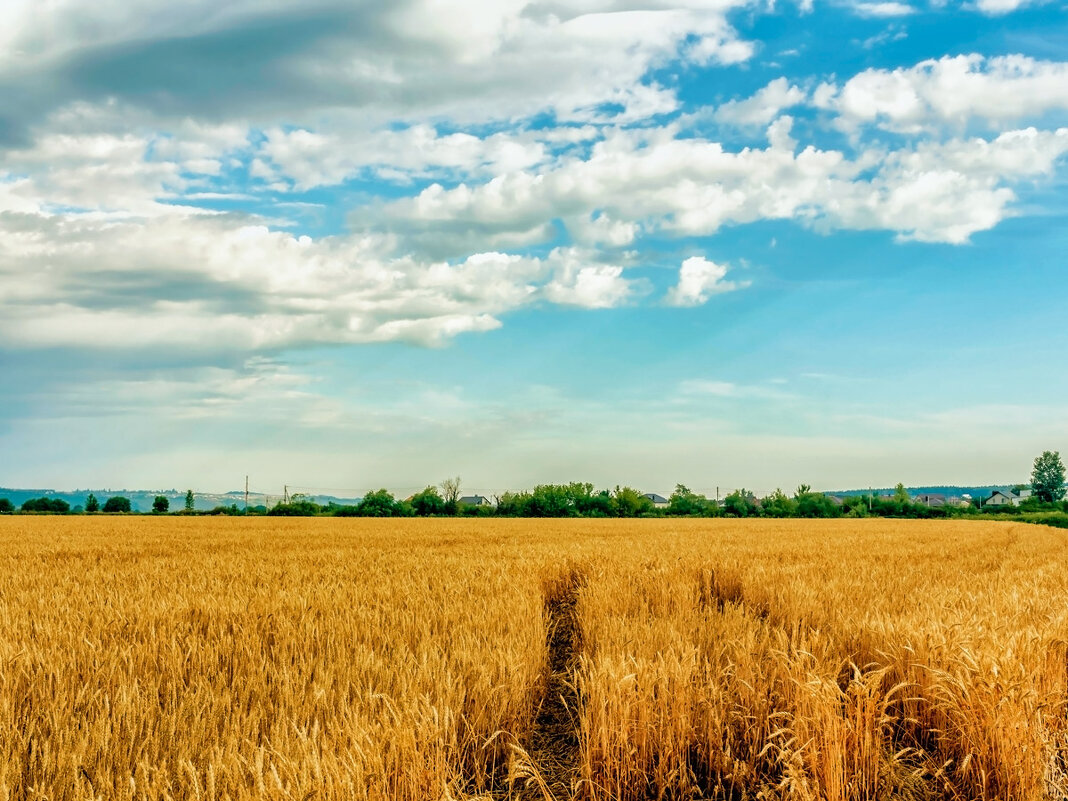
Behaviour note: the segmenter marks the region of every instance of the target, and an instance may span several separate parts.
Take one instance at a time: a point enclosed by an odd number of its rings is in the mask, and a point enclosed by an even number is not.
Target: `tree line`
[[[720,501],[701,495],[679,483],[665,504],[657,505],[648,495],[630,487],[597,490],[592,483],[544,484],[519,492],[506,492],[491,503],[464,503],[460,496],[460,477],[451,478],[402,500],[385,489],[371,491],[355,505],[321,504],[300,494],[270,507],[260,506],[243,509],[234,504],[203,512],[196,511],[193,490],[186,491],[184,507],[178,514],[204,514],[290,516],[430,517],[438,516],[560,518],[565,517],[610,518],[662,517],[805,518],[869,517],[922,518],[958,517],[977,513],[1029,515],[1055,515],[1046,521],[1058,525],[1061,514],[1068,525],[1068,503],[1065,499],[1065,468],[1058,452],[1046,451],[1035,460],[1030,487],[1033,494],[1017,506],[985,507],[932,506],[913,501],[901,483],[891,496],[853,495],[837,498],[802,485],[790,496],[780,489],[762,499],[745,489],[735,490]],[[84,513],[131,513],[131,500],[121,495],[111,496],[102,503],[90,492],[84,506]],[[66,514],[73,512],[66,500],[44,497],[25,501],[20,508],[23,513]],[[171,510],[168,498],[159,494],[153,501],[153,514],[166,514]],[[0,498],[0,514],[16,512],[9,499]]]

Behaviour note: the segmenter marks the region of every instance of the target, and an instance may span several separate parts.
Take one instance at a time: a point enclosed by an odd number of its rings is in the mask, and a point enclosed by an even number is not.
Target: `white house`
[[[651,501],[655,508],[666,508],[670,503],[668,499],[656,493],[645,493],[643,496]]]
[[[1018,491],[1010,490],[995,490],[989,498],[984,499],[983,505],[1003,506],[1007,505],[1018,506],[1024,501],[1032,496],[1032,489],[1022,489]]]

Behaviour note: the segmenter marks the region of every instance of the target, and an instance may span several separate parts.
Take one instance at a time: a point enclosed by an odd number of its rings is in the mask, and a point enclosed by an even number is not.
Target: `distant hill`
[[[61,491],[51,489],[9,488],[0,487],[0,498],[6,498],[19,508],[26,500],[43,497],[56,498],[66,501],[73,508],[84,507],[87,496],[92,492],[102,506],[107,498],[114,496],[123,496],[130,499],[133,511],[150,512],[156,495],[162,495],[168,498],[171,512],[184,509],[186,491],[174,489],[162,490],[96,489]],[[195,510],[206,511],[222,506],[230,506],[235,504],[240,508],[244,508],[245,498],[244,490],[222,493],[195,493]],[[360,498],[341,498],[323,495],[308,495],[308,499],[322,505],[333,503],[340,505],[353,505],[359,503]],[[249,507],[268,504],[272,506],[281,500],[281,495],[266,495],[262,493],[249,493]]]

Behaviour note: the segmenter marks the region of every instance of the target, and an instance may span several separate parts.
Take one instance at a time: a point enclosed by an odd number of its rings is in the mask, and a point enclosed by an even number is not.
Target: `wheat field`
[[[1068,539],[1064,531],[1013,523],[862,520],[641,520],[637,521],[427,520],[14,516],[0,521],[0,799],[401,799],[591,799],[806,799],[864,801],[883,799],[1068,799]]]

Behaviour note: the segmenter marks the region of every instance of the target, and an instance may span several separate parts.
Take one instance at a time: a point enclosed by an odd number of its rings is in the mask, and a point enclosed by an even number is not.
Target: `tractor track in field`
[[[545,598],[546,639],[548,651],[548,681],[536,715],[527,750],[536,775],[527,779],[521,798],[528,799],[563,801],[574,797],[579,776],[578,695],[574,680],[581,640],[576,610],[581,577],[572,570]]]

